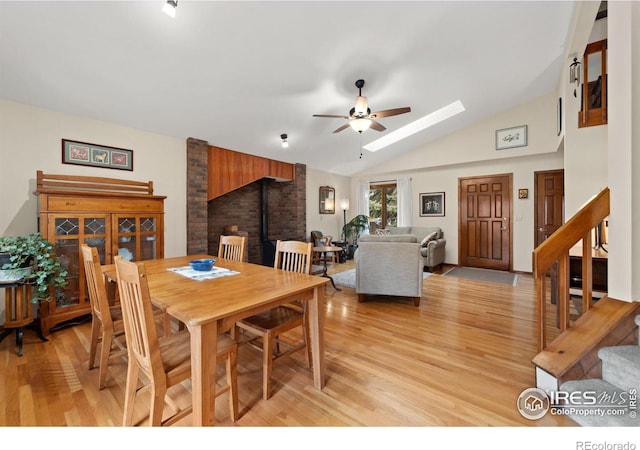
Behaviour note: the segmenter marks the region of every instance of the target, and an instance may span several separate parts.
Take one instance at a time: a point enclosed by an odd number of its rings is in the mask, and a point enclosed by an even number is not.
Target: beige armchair
[[[401,236],[385,235],[362,235],[354,257],[356,265],[356,292],[360,302],[364,301],[366,295],[381,295],[409,297],[414,301],[415,306],[419,306],[423,283],[423,257],[421,253],[421,246],[416,237],[407,235]]]

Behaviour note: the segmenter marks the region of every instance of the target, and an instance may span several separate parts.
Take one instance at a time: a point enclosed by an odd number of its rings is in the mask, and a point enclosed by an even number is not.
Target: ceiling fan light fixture
[[[354,115],[359,116],[364,116],[368,114],[368,109],[367,98],[362,96],[357,96],[356,101],[354,109]]]
[[[366,150],[373,152],[377,151],[396,142],[454,116],[466,110],[461,101],[458,100],[437,110],[386,135],[364,146]]]
[[[178,1],[176,0],[167,0],[165,4],[163,5],[162,10],[162,11],[168,15],[173,18],[175,18],[177,5]]]
[[[372,120],[367,118],[358,118],[350,120],[349,124],[352,129],[360,133],[361,133],[366,130],[371,126]]]

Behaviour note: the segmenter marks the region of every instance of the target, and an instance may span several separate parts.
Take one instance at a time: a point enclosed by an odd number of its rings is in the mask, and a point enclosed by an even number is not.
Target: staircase
[[[589,399],[574,393],[596,392],[597,406],[590,406],[576,409],[576,413],[567,415],[581,426],[640,426],[640,420],[637,400],[637,396],[640,391],[640,341],[637,345],[621,345],[601,348],[597,353],[602,363],[602,379],[593,378],[570,381],[562,383],[559,390],[575,394],[577,399],[587,403]],[[640,315],[635,318],[636,325],[640,326]],[[604,414],[588,414],[597,410]]]

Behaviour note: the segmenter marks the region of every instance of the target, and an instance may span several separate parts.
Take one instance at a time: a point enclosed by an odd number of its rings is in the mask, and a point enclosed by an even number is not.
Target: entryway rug
[[[336,285],[339,285],[355,289],[356,285],[355,280],[355,269],[351,269],[346,271],[331,275]],[[429,272],[423,272],[423,279],[428,277],[433,274]]]
[[[472,280],[516,286],[517,285],[518,275],[510,272],[504,271],[478,268],[462,267],[455,267],[443,274],[442,276],[462,278]]]

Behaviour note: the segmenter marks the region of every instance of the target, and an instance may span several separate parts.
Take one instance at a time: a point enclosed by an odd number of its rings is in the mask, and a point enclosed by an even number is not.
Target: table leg
[[[341,289],[337,288],[334,281],[332,277],[328,275],[327,270],[327,265],[326,258],[327,260],[327,255],[328,254],[324,253],[323,260],[323,277],[329,278],[334,289],[338,290],[336,291],[341,291]]]
[[[193,419],[193,426],[210,426],[214,425],[215,419],[215,391],[216,387],[215,378],[216,370],[217,336],[218,329],[216,321],[200,326],[188,326],[191,336],[191,356]]]
[[[308,301],[307,310],[308,308],[310,335],[310,341],[312,360],[312,365],[314,384],[316,388],[321,390],[324,386],[325,380],[324,353],[324,296],[324,289],[315,287],[312,299]]]

